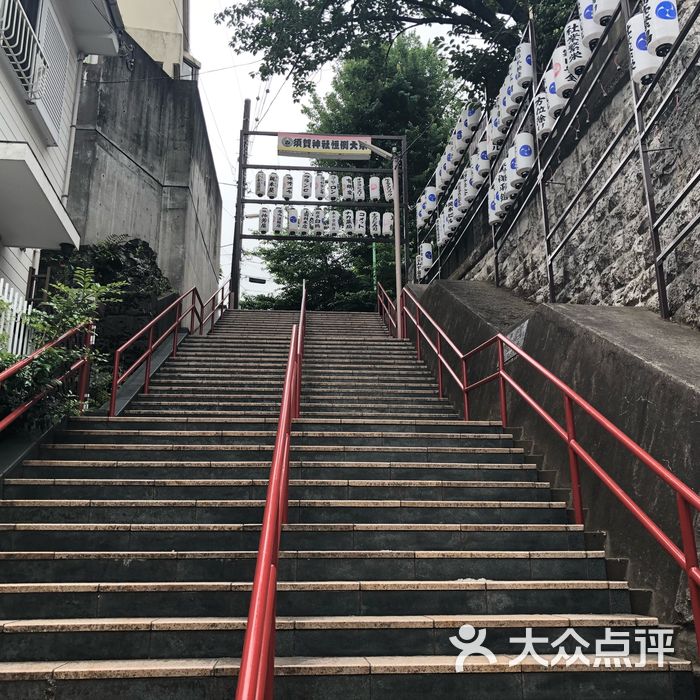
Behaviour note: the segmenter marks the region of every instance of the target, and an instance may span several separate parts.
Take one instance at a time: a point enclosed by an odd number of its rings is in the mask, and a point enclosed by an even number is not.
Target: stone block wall
[[[628,76],[628,48],[624,37],[612,61],[602,75],[589,103],[582,109],[546,176],[546,193],[551,231],[613,138],[627,122],[628,128],[591,184],[566,217],[550,242],[554,250],[628,152],[633,154],[562,249],[552,267],[557,302],[634,306],[659,311],[653,251],[644,196],[636,128],[633,120],[632,91]],[[661,214],[688,180],[697,172],[700,144],[700,67],[696,67],[665,109],[646,140],[657,213]],[[548,280],[541,208],[536,192],[529,200],[500,250],[498,259],[500,283],[523,298],[539,302],[548,301]],[[674,319],[700,328],[700,226],[669,257],[666,264],[669,303]],[[494,281],[494,253],[484,208],[442,269],[442,278]],[[650,118],[700,42],[700,28],[694,28],[643,109],[646,120]],[[700,184],[660,229],[661,247],[667,244],[700,210]],[[678,8],[682,23],[694,4],[686,1]],[[623,29],[620,18],[608,42],[613,46]],[[592,81],[594,69],[583,79]]]

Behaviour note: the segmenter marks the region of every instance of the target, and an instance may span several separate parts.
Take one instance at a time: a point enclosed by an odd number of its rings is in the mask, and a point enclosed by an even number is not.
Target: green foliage
[[[93,379],[98,379],[93,386],[93,391],[103,392],[107,357],[95,349],[87,350],[82,342],[71,341],[52,348],[39,355],[29,364],[0,386],[0,415],[6,415],[44,391],[49,394],[27,413],[21,424],[23,430],[34,430],[47,427],[66,416],[75,414],[79,410],[78,399],[72,389],[74,377],[70,377],[65,383],[59,379],[84,357],[89,357],[93,370]],[[56,340],[74,328],[96,322],[100,309],[106,304],[118,302],[124,282],[101,284],[95,281],[93,269],[75,268],[72,283],[59,282],[53,284],[48,299],[41,307],[26,317],[26,323],[34,331],[33,340],[37,348]],[[14,365],[22,359],[9,353],[0,353],[0,371]],[[98,401],[103,397],[92,395]]]
[[[309,130],[319,133],[364,133],[407,134],[411,149],[408,159],[409,202],[417,198],[442,151],[456,116],[443,106],[455,88],[446,66],[433,46],[424,46],[414,36],[402,36],[391,47],[381,46],[365,58],[349,60],[339,66],[333,81],[332,90],[324,99],[314,97],[305,112],[309,120]],[[299,308],[302,281],[307,278],[310,308],[322,310],[368,310],[374,308],[376,296],[372,273],[372,246],[365,244],[306,243],[289,241],[263,245],[257,251],[282,289],[277,297],[264,296],[248,298],[244,302],[248,308]],[[394,288],[393,245],[377,244],[377,279],[389,290]],[[386,163],[375,161],[375,165],[386,167]],[[391,141],[380,146],[391,148]]]
[[[486,88],[491,98],[504,76],[517,41],[528,20],[528,3],[518,0],[459,0],[453,3],[442,0],[369,0],[350,3],[343,0],[241,0],[216,15],[216,23],[226,23],[232,30],[231,45],[236,51],[262,55],[262,62],[257,72],[263,80],[275,75],[285,75],[292,79],[297,98],[313,90],[312,76],[329,62],[372,56],[381,47],[391,43],[409,29],[427,25],[445,29],[437,44],[449,61],[453,74],[465,81],[472,96],[483,93]],[[570,0],[530,0],[545,46],[550,36],[562,29],[561,17],[572,8]]]
[[[123,289],[126,283],[122,281],[101,284],[95,281],[95,270],[77,267],[74,271],[72,285],[61,282],[54,283],[49,298],[42,305],[26,318],[26,322],[34,331],[34,344],[40,346],[54,340],[73,328],[96,321],[103,306],[120,300]]]
[[[316,133],[405,134],[411,146],[408,156],[409,201],[415,201],[435,167],[457,117],[454,95],[456,84],[450,75],[445,61],[440,58],[434,45],[423,46],[414,35],[400,37],[387,52],[387,46],[379,47],[365,58],[345,61],[337,69],[330,92],[323,100],[314,94],[304,112],[309,120],[308,128]],[[390,149],[391,143],[380,144]]]

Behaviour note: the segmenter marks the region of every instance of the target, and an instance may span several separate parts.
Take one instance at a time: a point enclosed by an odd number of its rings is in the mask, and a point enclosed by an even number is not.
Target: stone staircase
[[[309,313],[301,417],[293,432],[289,523],[284,532],[279,574],[276,697],[300,699],[343,699],[489,697],[496,692],[505,700],[580,698],[694,698],[689,664],[677,660],[611,669],[578,663],[546,669],[531,658],[510,665],[523,648],[510,640],[533,627],[538,651],[550,664],[562,645],[572,655],[576,647],[601,640],[607,631],[655,630],[658,622],[633,610],[631,592],[603,553],[601,536],[569,524],[565,493],[552,489],[520,443],[497,422],[462,422],[448,402],[439,398],[432,378],[407,343],[390,339],[376,314]],[[33,700],[51,698],[232,698],[241,652],[290,333],[299,314],[289,312],[231,312],[204,338],[190,337],[154,377],[150,395],[137,397],[120,419],[87,416],[74,421],[4,481],[0,513],[0,697]],[[449,638],[471,639],[473,628],[484,631],[494,664],[479,655],[466,658],[463,673],[454,673],[457,653]],[[580,637],[550,646],[571,627]]]

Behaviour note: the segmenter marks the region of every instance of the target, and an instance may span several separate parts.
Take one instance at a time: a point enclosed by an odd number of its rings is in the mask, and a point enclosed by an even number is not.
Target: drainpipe
[[[74,99],[73,110],[71,120],[67,157],[66,170],[65,169],[63,190],[61,198],[62,203],[65,209],[67,204],[69,192],[69,188],[72,171],[72,164],[75,145],[80,98],[82,74],[82,66],[86,56],[84,52],[79,52],[77,58],[78,65],[74,89]]]

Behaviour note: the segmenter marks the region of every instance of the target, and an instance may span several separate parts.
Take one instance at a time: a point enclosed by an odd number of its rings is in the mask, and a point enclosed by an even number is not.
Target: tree
[[[346,60],[338,67],[329,94],[322,99],[314,95],[305,111],[309,119],[308,130],[320,133],[364,133],[407,134],[410,149],[408,155],[409,202],[415,201],[435,167],[454,122],[457,105],[450,101],[455,84],[434,45],[425,46],[413,35],[399,37],[391,47],[382,46],[366,58]],[[371,309],[376,301],[372,273],[372,247],[366,244],[290,242],[263,245],[256,252],[265,262],[273,277],[283,288],[277,297],[256,297],[245,302],[258,308],[299,308],[303,278],[309,282],[310,308],[336,310]],[[377,278],[390,291],[394,286],[393,245],[380,243],[377,248]],[[379,144],[385,147],[392,145],[387,142]]]
[[[232,28],[231,46],[237,51],[264,55],[258,73],[263,81],[275,75],[283,75],[292,80],[297,98],[313,90],[311,78],[319,68],[332,61],[373,56],[380,47],[390,45],[410,28],[431,25],[444,27],[445,33],[437,43],[449,59],[454,75],[463,79],[471,95],[487,93],[491,98],[500,85],[519,37],[528,20],[528,3],[521,0],[459,0],[453,3],[442,0],[367,0],[349,3],[343,0],[241,0],[216,15],[216,21]],[[571,6],[570,0],[532,0],[531,5],[538,28],[542,30],[541,56],[551,54],[552,38],[558,34]]]

